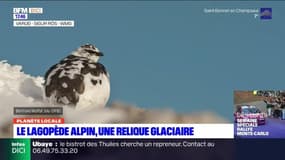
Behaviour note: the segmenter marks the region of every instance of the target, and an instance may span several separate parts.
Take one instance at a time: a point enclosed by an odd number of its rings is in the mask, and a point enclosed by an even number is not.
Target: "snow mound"
[[[187,114],[178,114],[170,110],[160,110],[162,109],[147,110],[134,106],[116,102],[110,106],[105,108],[87,108],[79,110],[64,105],[64,112],[63,116],[66,123],[222,123],[226,122],[224,119],[210,112]],[[12,127],[13,109],[15,106],[20,107],[45,107],[50,106],[44,101],[43,94],[43,86],[44,80],[42,76],[34,77],[23,72],[22,71],[22,66],[16,65],[11,65],[5,61],[0,61],[0,98],[1,96],[0,105],[0,137],[12,137]]]

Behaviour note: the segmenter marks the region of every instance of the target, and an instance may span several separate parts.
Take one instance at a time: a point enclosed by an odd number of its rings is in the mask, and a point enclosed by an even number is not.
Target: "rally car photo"
[[[265,113],[262,113],[256,106],[248,105],[244,105],[240,106],[237,106],[237,109],[235,113],[234,112],[235,121],[236,123],[238,119],[256,119],[259,126],[260,125],[264,125],[266,120],[265,119]]]

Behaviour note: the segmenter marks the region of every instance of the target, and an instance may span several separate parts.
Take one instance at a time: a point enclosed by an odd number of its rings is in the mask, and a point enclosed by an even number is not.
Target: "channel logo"
[[[25,147],[25,143],[19,142],[12,142],[11,145],[12,146],[11,149],[11,153],[14,154],[25,154],[26,152]]]
[[[272,19],[272,8],[260,8],[260,19],[263,20],[267,20]]]
[[[13,8],[13,13],[16,14],[43,14],[43,8]]]

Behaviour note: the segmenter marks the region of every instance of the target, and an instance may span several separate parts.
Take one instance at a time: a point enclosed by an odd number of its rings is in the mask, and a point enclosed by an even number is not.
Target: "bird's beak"
[[[98,56],[103,56],[105,55],[101,52],[96,52],[95,54]]]

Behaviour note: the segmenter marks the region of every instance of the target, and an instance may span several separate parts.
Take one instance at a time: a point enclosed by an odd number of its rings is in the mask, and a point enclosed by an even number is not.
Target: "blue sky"
[[[106,54],[100,61],[106,66],[111,76],[111,101],[117,100],[147,108],[170,108],[178,112],[213,111],[231,120],[233,109],[233,90],[265,89],[284,89],[284,82],[283,67],[285,56],[284,51],[285,23],[284,19],[285,2],[171,2],[92,2],[0,2],[0,39],[1,45],[0,60],[7,60],[12,64],[22,65],[24,72],[36,76],[43,76],[46,70],[79,46],[85,43],[93,43]],[[75,20],[75,28],[12,28],[12,7],[41,7],[45,10],[43,15],[30,15],[30,19],[65,19]],[[254,19],[253,14],[207,14],[203,13],[203,8],[259,8],[262,7],[273,7],[273,19],[265,21]]]

